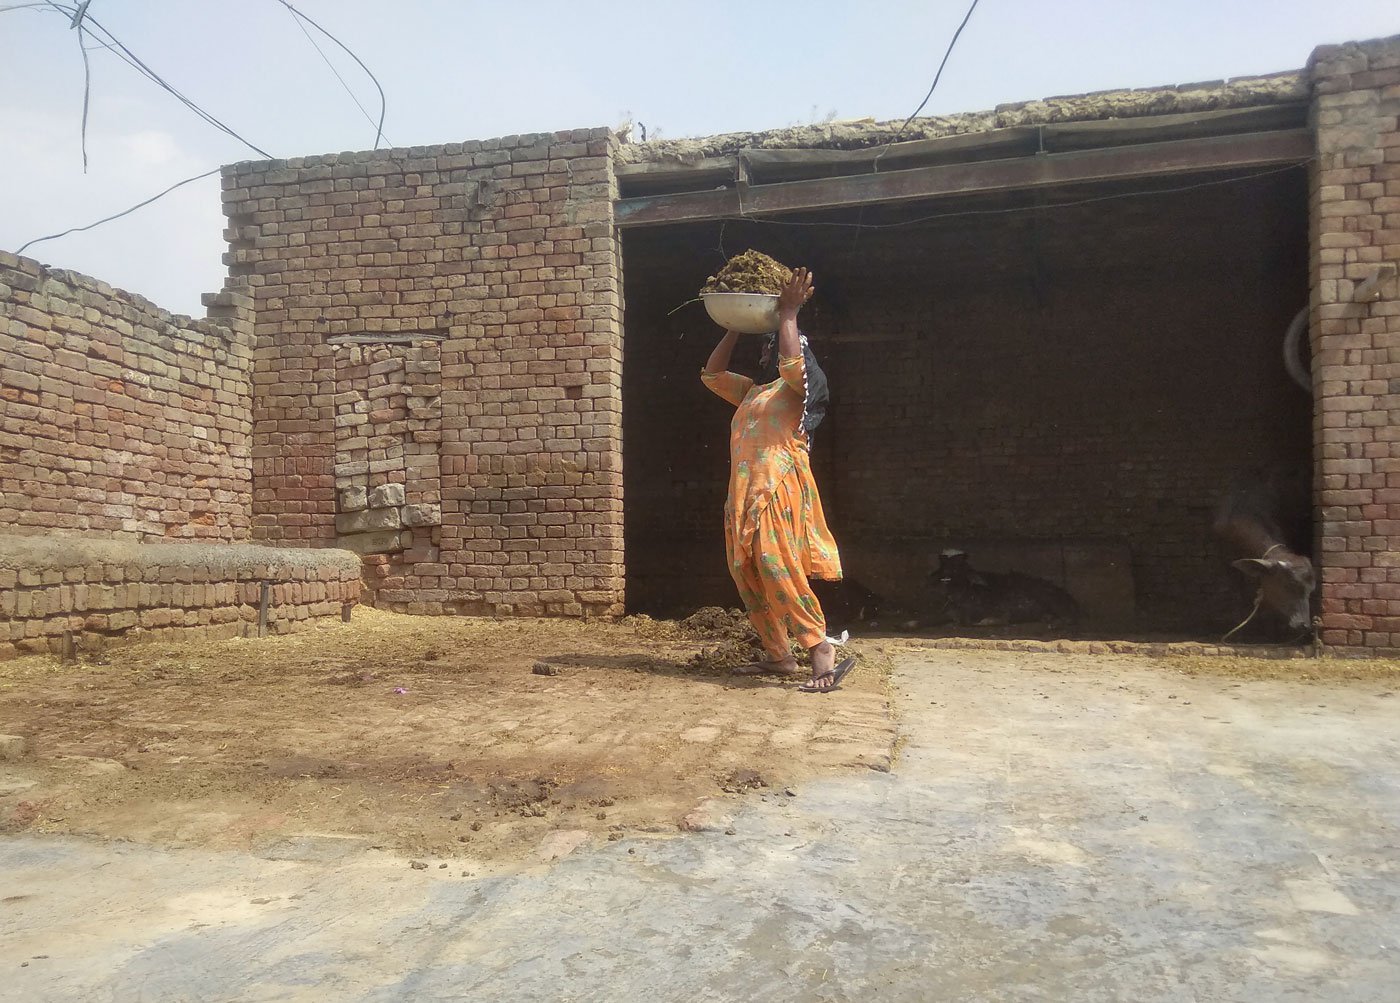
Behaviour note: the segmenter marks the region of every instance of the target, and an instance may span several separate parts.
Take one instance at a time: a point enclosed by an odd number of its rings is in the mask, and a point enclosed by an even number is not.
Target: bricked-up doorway
[[[776,217],[786,224],[706,221],[625,230],[624,444],[629,607],[662,614],[735,599],[725,571],[720,515],[726,485],[728,407],[702,388],[697,375],[718,334],[698,303],[672,313],[728,255],[752,246],[817,271],[818,297],[803,319],[832,384],[833,407],[815,442],[815,470],[851,579],[914,607],[925,597],[923,580],[944,545],[962,544],[986,561],[1069,581],[1100,617],[1117,629],[1203,634],[1240,617],[1239,595],[1209,536],[1211,510],[1221,490],[1243,468],[1279,464],[1311,469],[1311,398],[1285,374],[1280,346],[1286,326],[1308,297],[1307,174],[1296,168],[1194,174]]]

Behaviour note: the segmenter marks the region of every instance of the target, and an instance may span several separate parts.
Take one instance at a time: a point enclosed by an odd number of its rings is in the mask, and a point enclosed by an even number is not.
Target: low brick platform
[[[1232,644],[1185,641],[1073,640],[1065,639],[1049,640],[964,637],[921,638],[916,643],[920,649],[949,650],[970,650],[1091,655],[1133,655],[1155,658],[1178,657],[1230,657],[1275,660],[1298,660],[1319,658],[1323,650],[1313,646],[1270,644]],[[1348,649],[1327,648],[1325,654],[1344,657],[1375,653]]]
[[[146,544],[75,537],[0,536],[0,659],[31,652],[62,652],[68,640],[89,650],[116,641],[176,632],[196,636],[225,637],[257,632],[263,582],[268,584],[267,632],[288,633],[327,619],[339,620],[345,605],[359,601],[361,558],[348,551],[329,549],[290,549],[238,544]]]

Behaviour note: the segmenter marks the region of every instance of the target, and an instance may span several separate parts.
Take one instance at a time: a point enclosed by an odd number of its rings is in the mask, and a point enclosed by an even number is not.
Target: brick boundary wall
[[[613,222],[615,140],[606,129],[594,129],[437,146],[245,163],[225,168],[223,181],[231,279],[248,284],[256,304],[253,387],[253,538],[291,546],[352,546],[367,554],[378,603],[414,613],[583,615],[623,613],[620,260]]]
[[[251,299],[236,287],[205,297],[209,320],[174,315],[141,298],[84,275],[47,268],[36,261],[0,252],[0,527],[19,534],[58,532],[144,540],[184,539],[237,541],[248,537],[251,503]]]
[[[1400,648],[1400,282],[1393,273],[1400,260],[1400,41],[1400,37],[1318,48],[1309,63],[1318,156],[1311,178],[1311,325],[1315,395],[1315,447],[1323,640],[1328,645],[1376,652]]]
[[[82,650],[97,650],[114,641],[169,636],[182,638],[248,636],[257,630],[263,582],[270,583],[267,632],[283,635],[328,619],[339,623],[344,606],[357,602],[360,590],[360,561],[348,551],[292,549],[232,544],[147,544],[73,537],[0,536],[0,659],[28,653],[63,653],[66,633]]]

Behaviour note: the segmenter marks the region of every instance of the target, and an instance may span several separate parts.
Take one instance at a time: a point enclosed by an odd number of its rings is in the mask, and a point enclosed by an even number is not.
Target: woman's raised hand
[[[780,316],[794,317],[804,304],[810,300],[814,293],[813,276],[807,268],[797,268],[779,295],[778,307]]]

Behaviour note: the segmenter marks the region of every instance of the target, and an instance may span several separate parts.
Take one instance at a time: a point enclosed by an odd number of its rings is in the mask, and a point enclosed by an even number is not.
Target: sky
[[[384,135],[399,147],[639,121],[665,139],[772,128],[836,118],[903,119],[917,107],[970,0],[775,3],[540,0],[295,0],[297,8],[333,33],[374,71],[388,98]],[[1400,34],[1400,0],[980,0],[923,114],[977,111],[1007,102],[1117,88],[1171,85],[1302,68],[1316,45]],[[189,176],[261,154],[210,126],[103,48],[91,50],[86,174],[80,148],[83,95],[83,53],[66,17],[40,6],[4,10],[23,0],[0,0],[0,249],[14,251],[28,240],[117,213]],[[88,11],[160,76],[251,143],[278,158],[372,148],[376,132],[280,0],[93,0]],[[190,184],[141,211],[92,231],[36,245],[25,253],[53,266],[74,269],[145,296],[169,310],[203,316],[200,295],[222,286],[223,225],[216,176]],[[333,43],[311,32],[370,117],[378,118],[378,96],[368,77]]]

